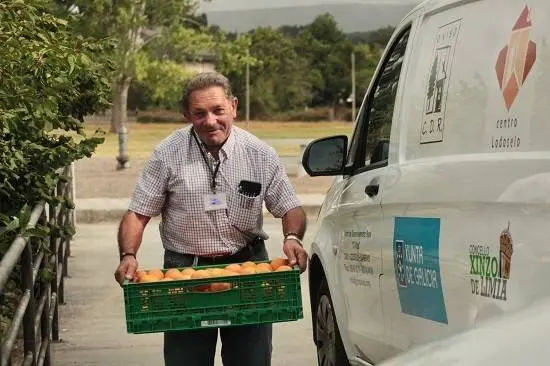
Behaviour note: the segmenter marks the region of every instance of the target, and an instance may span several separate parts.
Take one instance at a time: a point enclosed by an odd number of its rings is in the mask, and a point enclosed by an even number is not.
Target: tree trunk
[[[119,132],[121,127],[126,124],[127,120],[127,106],[128,92],[132,78],[122,75],[116,79],[114,87],[113,103],[111,121],[111,132],[115,133]]]

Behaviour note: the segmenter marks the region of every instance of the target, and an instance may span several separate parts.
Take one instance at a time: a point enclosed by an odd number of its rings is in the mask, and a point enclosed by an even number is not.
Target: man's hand
[[[298,264],[302,273],[306,270],[307,266],[308,255],[304,248],[295,240],[291,239],[287,239],[283,245],[283,251],[289,260],[289,264],[291,267]]]
[[[129,210],[124,215],[119,226],[118,235],[118,244],[120,253],[137,253],[140,246],[145,228],[151,217],[145,216]],[[115,280],[122,286],[125,280],[125,279],[134,280],[135,274],[138,268],[138,263],[135,257],[127,255],[121,259],[118,267],[115,272]]]
[[[115,278],[118,283],[122,286],[125,280],[134,280],[136,272],[138,268],[138,263],[136,259],[132,256],[128,256],[123,257],[118,267],[115,272]]]

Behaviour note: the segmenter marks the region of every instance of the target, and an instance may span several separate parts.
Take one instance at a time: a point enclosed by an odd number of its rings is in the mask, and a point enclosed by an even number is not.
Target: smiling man
[[[274,216],[282,219],[282,228],[284,235],[283,250],[293,265],[298,264],[303,272],[307,267],[307,254],[301,244],[306,227],[306,216],[275,150],[249,133],[233,125],[237,109],[237,100],[232,94],[229,81],[217,72],[200,73],[189,81],[183,93],[183,113],[191,125],[176,131],[157,145],[139,177],[127,212],[121,220],[118,237],[120,256],[120,263],[115,272],[115,278],[121,284],[127,279],[133,279],[138,266],[136,258],[144,230],[151,217],[162,214],[160,233],[164,249],[164,268],[268,260],[268,255],[264,241],[268,238],[262,228],[263,218],[263,203]],[[222,358],[225,366],[267,366],[271,364],[272,325],[264,325],[221,328]],[[164,340],[165,365],[213,366],[218,334],[217,327],[189,332],[166,332]]]

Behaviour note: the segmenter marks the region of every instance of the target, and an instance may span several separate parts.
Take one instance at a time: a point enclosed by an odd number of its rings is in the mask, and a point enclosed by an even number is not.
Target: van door
[[[337,216],[341,238],[337,259],[340,279],[344,289],[348,323],[346,331],[356,355],[369,363],[381,361],[388,356],[391,332],[385,319],[380,287],[380,277],[383,272],[381,255],[383,222],[380,198],[382,194],[380,190],[385,179],[393,114],[402,66],[409,38],[408,27],[394,37],[384,56],[361,108],[350,149],[347,164],[348,174],[340,199]]]
[[[410,70],[404,83],[407,93],[403,97],[400,121],[399,162],[389,161],[388,175],[398,177],[383,187],[382,207],[385,220],[383,257],[384,279],[383,288],[384,308],[391,322],[394,348],[404,350],[464,331],[493,316],[522,308],[548,293],[549,250],[548,240],[550,140],[549,106],[550,96],[550,41],[549,32],[550,4],[549,0],[519,1],[484,0],[480,1],[432,2],[422,17],[407,66]],[[493,14],[498,17],[498,22],[487,21]]]

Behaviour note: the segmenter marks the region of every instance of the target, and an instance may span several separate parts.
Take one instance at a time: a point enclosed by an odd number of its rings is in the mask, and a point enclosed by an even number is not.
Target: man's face
[[[219,147],[226,140],[229,135],[234,118],[236,118],[237,102],[236,98],[228,98],[225,94],[223,87],[214,86],[192,92],[189,99],[188,111],[185,116],[192,124],[194,129],[207,147],[212,148]]]

